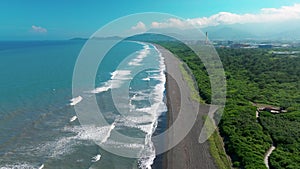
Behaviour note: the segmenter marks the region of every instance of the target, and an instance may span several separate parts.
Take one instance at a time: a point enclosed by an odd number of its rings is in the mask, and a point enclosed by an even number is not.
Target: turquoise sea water
[[[42,166],[46,168],[64,169],[73,168],[102,168],[106,169],[117,168],[150,168],[155,156],[155,152],[151,143],[151,137],[155,130],[160,131],[160,125],[156,129],[158,118],[164,116],[166,107],[163,101],[165,77],[163,61],[159,53],[152,45],[133,42],[123,42],[112,49],[107,55],[100,66],[95,83],[95,91],[85,91],[81,98],[84,99],[90,95],[96,95],[99,107],[110,125],[102,128],[87,125],[81,126],[77,119],[70,120],[76,115],[72,101],[72,78],[74,66],[79,53],[85,42],[81,41],[40,41],[38,42],[0,42],[0,168],[38,168]],[[111,90],[123,87],[126,82],[130,82],[130,99],[127,105],[131,112],[118,112],[111,98]],[[141,152],[141,158],[127,158],[118,156],[104,150],[98,145],[93,140],[100,141],[109,146],[117,146],[121,149],[127,149]],[[145,143],[127,144],[114,139],[114,131],[133,137],[145,138]],[[152,69],[145,70],[132,77],[137,67],[145,66],[147,64],[151,65]],[[93,162],[93,157],[101,157],[100,161]],[[81,104],[76,95],[74,104]],[[126,58],[126,62],[118,67],[119,63]],[[143,152],[148,156],[142,156]]]

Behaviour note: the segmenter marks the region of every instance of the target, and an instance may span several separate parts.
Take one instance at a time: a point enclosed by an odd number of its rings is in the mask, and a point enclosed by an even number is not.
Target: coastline
[[[213,158],[210,154],[209,145],[208,141],[202,144],[198,143],[198,138],[203,125],[203,121],[202,116],[207,114],[209,106],[205,105],[200,105],[198,115],[195,123],[191,130],[187,135],[180,143],[170,150],[161,155],[162,160],[155,160],[153,166],[154,169],[158,168],[155,166],[163,166],[159,168],[168,169],[183,169],[181,168],[190,169],[194,168],[201,169],[217,169],[216,165]],[[168,111],[167,116],[167,129],[171,126],[176,119],[181,108],[181,104],[184,103],[183,105],[196,105],[191,98],[181,101],[181,98],[179,90],[183,88],[189,92],[190,90],[187,85],[182,86],[178,86],[177,82],[179,79],[182,83],[186,83],[183,78],[178,65],[181,65],[181,61],[177,58],[170,52],[164,48],[158,45],[152,44],[157,48],[164,58],[167,72],[172,71],[176,71],[175,73],[178,77],[172,77],[166,73],[166,94]],[[192,111],[194,106],[188,108]]]

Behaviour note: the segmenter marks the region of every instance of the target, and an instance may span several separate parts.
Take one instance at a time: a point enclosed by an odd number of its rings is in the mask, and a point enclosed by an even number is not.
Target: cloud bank
[[[31,29],[32,27],[32,31],[39,33],[47,33],[47,29],[39,26],[32,25]]]
[[[140,22],[142,21],[138,22],[135,26],[131,27],[131,30],[136,31],[146,31],[147,30],[146,25],[142,22]]]
[[[259,13],[253,14],[238,14],[227,12],[220,12],[214,15],[208,17],[194,18],[190,19],[182,20],[175,18],[171,18],[163,22],[159,22],[155,21],[151,23],[151,28],[177,28],[186,29],[195,27],[202,28],[210,26],[224,25],[229,24],[234,24],[241,23],[239,24],[250,23],[261,23],[280,22],[300,19],[300,4],[295,4],[291,6],[283,6],[279,8],[264,8],[259,11]],[[145,29],[147,27],[141,22],[138,23]]]

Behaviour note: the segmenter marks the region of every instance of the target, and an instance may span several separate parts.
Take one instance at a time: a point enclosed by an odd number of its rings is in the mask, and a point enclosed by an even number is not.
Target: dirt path
[[[266,153],[264,158],[264,162],[267,168],[269,169],[269,157],[274,150],[275,150],[275,148],[273,145]]]

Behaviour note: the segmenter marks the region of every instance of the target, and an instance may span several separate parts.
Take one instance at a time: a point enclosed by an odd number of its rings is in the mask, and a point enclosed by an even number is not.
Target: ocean
[[[162,56],[156,48],[150,44],[130,41],[124,41],[115,46],[105,57],[99,67],[95,83],[95,89],[91,91],[84,91],[82,96],[72,96],[72,84],[73,70],[79,53],[85,42],[80,40],[76,41],[33,41],[11,42],[0,42],[0,156],[0,169],[13,168],[17,169],[22,168],[86,169],[90,168],[115,169],[151,168],[155,158],[155,147],[151,141],[151,137],[164,131],[166,126],[166,120],[167,108],[165,102],[165,68]],[[91,95],[96,95],[99,108],[109,125],[102,127],[97,127],[93,125],[80,125],[74,107]],[[139,158],[133,158],[123,157],[101,148],[95,141],[104,146],[118,148],[122,151],[133,151],[139,154]],[[112,90],[125,88],[125,84],[130,84],[128,101],[113,101]],[[127,143],[117,139],[113,133],[120,133],[129,137],[140,138],[144,141],[137,143]],[[118,104],[126,107],[129,111],[118,112]],[[152,67],[139,72],[142,67]]]

